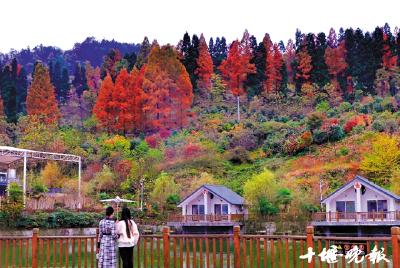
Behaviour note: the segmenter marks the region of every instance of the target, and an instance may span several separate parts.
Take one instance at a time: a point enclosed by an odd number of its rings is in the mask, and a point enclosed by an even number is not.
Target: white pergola
[[[23,160],[23,202],[25,207],[26,202],[27,180],[26,176],[27,174],[27,158],[42,160],[48,160],[69,162],[73,162],[78,164],[78,187],[79,209],[81,206],[81,157],[76,155],[47,152],[37,151],[5,146],[0,146],[0,164],[4,164],[8,166],[20,160]]]

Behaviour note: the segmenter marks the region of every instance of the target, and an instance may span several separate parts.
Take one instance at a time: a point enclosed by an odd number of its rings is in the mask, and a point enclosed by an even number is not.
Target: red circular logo
[[[354,187],[356,189],[361,189],[361,183],[359,182],[355,182]]]

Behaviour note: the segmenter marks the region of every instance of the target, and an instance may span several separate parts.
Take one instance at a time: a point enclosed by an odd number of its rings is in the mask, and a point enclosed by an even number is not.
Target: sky
[[[207,39],[211,37],[225,36],[229,42],[242,36],[242,32],[246,29],[260,41],[267,31],[274,42],[286,41],[290,38],[294,39],[294,34],[297,27],[303,32],[323,32],[328,33],[330,28],[351,27],[371,31],[377,26],[383,26],[385,22],[389,23],[392,29],[400,25],[400,0],[371,1],[367,0],[286,0],[282,1],[258,0],[153,0],[48,0],[0,0],[0,52],[6,53],[13,49],[19,50],[28,46],[33,47],[40,44],[56,46],[64,50],[71,49],[76,42],[82,42],[87,36],[93,36],[98,39],[114,39],[121,42],[140,43],[146,35],[150,40],[155,39],[161,44],[176,44],[187,30],[190,35],[203,33]]]

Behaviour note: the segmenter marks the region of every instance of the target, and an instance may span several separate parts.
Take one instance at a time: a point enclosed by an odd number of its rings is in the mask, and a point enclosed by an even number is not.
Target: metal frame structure
[[[81,161],[82,161],[81,157],[76,155],[66,154],[47,152],[37,151],[12,147],[4,146],[0,146],[0,162],[9,166],[11,164],[19,160],[23,159],[23,202],[25,207],[26,203],[27,179],[26,180],[27,173],[27,158],[42,160],[59,161],[69,162],[73,162],[78,164],[78,188],[79,208],[81,208]]]

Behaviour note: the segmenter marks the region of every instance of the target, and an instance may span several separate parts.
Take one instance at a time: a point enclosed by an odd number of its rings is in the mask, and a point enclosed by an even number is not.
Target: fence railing
[[[393,227],[391,237],[322,237],[314,236],[313,227],[307,227],[307,234],[303,236],[249,235],[240,234],[240,228],[235,225],[233,234],[209,235],[170,234],[169,228],[164,228],[162,235],[142,235],[134,251],[134,267],[140,268],[171,267],[187,268],[192,267],[242,268],[251,267],[285,268],[358,267],[365,267],[369,268],[386,267],[400,268],[399,247],[400,227]],[[0,267],[31,267],[35,268],[44,267],[96,267],[97,236],[76,236],[72,237],[50,236],[39,236],[39,229],[34,229],[33,235],[29,237],[0,237]],[[357,264],[341,256],[335,264],[328,264],[319,254],[324,248],[329,249],[333,244],[344,250],[356,245],[367,254],[376,246],[384,252],[385,256],[390,262],[382,261],[376,264],[366,260]],[[299,257],[307,254],[309,247],[316,253],[311,262]]]
[[[377,211],[379,212],[373,211],[375,212],[317,212],[312,214],[312,220],[318,222],[325,222],[323,221],[332,222],[352,222],[350,221],[357,222],[364,222],[387,221],[400,221],[400,211]]]

